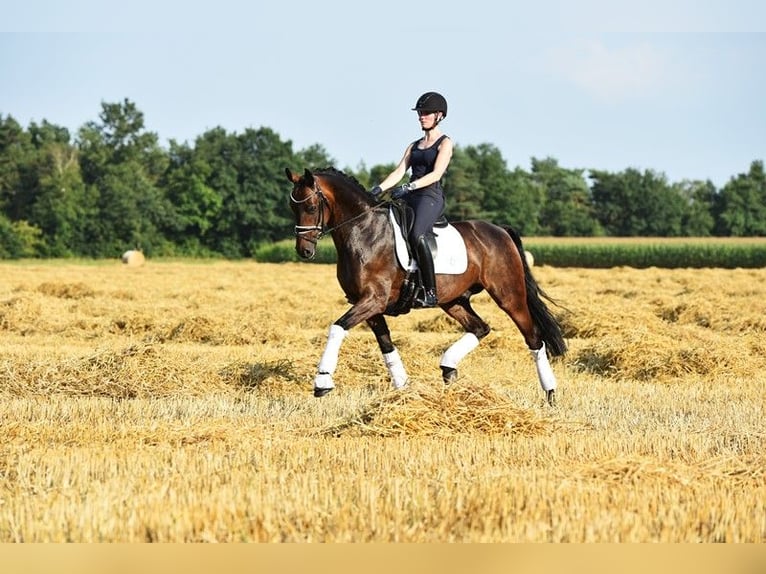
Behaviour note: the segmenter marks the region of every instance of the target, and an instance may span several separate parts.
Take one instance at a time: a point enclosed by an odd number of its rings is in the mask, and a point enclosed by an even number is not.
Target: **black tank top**
[[[442,141],[448,136],[445,134],[440,137],[430,147],[423,149],[418,148],[419,139],[413,142],[410,154],[410,166],[412,170],[410,181],[414,181],[433,171],[438,153],[438,149]],[[439,181],[435,185],[439,190],[441,187]]]

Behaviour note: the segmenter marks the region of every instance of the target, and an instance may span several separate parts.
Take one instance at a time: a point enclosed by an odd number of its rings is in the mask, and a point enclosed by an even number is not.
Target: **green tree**
[[[482,203],[484,195],[484,190],[481,179],[480,151],[476,148],[468,148],[464,149],[455,144],[449,167],[442,180],[446,199],[446,212],[450,219],[463,220],[483,218]]]
[[[477,218],[489,220],[499,224],[510,225],[523,234],[536,234],[539,230],[538,220],[541,206],[542,195],[540,186],[524,171],[519,169],[509,172],[506,162],[498,148],[488,143],[484,143],[477,146],[468,146],[464,149],[456,146],[445,184],[449,214],[460,219]]]
[[[77,148],[71,143],[68,129],[50,123],[44,120],[41,124],[31,123],[28,131],[34,152],[28,156],[26,184],[22,211],[29,223],[40,231],[39,249],[42,256],[51,257],[70,256],[79,252],[84,242],[83,233],[84,224],[89,216],[85,187],[80,174]]]
[[[766,177],[764,173],[764,165],[762,161],[752,161],[748,174],[740,174],[729,181],[721,191],[717,212],[718,217],[716,227],[718,235],[743,236],[766,236]]]
[[[304,149],[300,150],[295,154],[298,165],[302,168],[308,168],[310,169],[334,166],[336,162],[322,145],[318,144],[314,144]]]
[[[284,176],[284,166],[295,162],[291,141],[283,142],[276,132],[268,128],[261,128],[257,130],[248,129],[238,137],[243,153],[238,169],[240,178],[240,191],[237,203],[237,214],[239,218],[239,229],[244,255],[251,257],[260,244],[290,237],[293,230],[293,221],[288,200],[289,195]]]
[[[24,244],[15,227],[13,222],[8,219],[5,214],[0,212],[0,259],[13,259],[23,257]]]
[[[288,203],[288,193],[284,176],[284,167],[300,164],[292,150],[291,141],[283,142],[275,132],[269,128],[249,129],[242,134],[228,134],[221,128],[214,128],[197,139],[195,150],[199,160],[210,166],[205,184],[221,197],[221,205],[208,236],[210,240],[209,246],[215,251],[231,258],[251,256],[259,244],[289,237],[292,232],[292,217]]]
[[[127,99],[118,104],[103,103],[99,122],[88,122],[79,132],[80,166],[87,197],[93,198],[94,208],[85,231],[87,256],[114,256],[129,248],[139,248],[149,253],[153,251],[161,253],[167,246],[161,230],[169,226],[173,211],[158,184],[166,169],[168,158],[158,143],[157,135],[144,129],[143,114]]]
[[[0,214],[0,259],[11,259],[37,257],[40,253],[41,231],[37,228],[24,220],[14,221],[10,221],[2,214]]]
[[[30,169],[34,163],[35,151],[31,137],[12,116],[0,117],[0,210],[11,221],[25,218],[25,208],[31,195],[29,191]]]
[[[169,155],[169,164],[161,185],[171,205],[171,214],[165,232],[166,236],[185,254],[194,255],[209,255],[212,241],[209,234],[220,214],[223,202],[221,195],[207,183],[213,168],[193,149],[187,143],[181,144],[171,141]]]
[[[76,212],[84,201],[80,194],[83,189],[76,158],[76,150],[71,143],[68,130],[45,121],[38,125],[32,122],[26,133],[12,118],[0,122],[0,200],[4,213],[8,216],[19,233],[26,238],[23,249],[24,255],[60,256],[72,254],[71,245],[76,242],[76,228],[82,221],[82,214]]]
[[[203,183],[212,190],[220,199],[220,207],[211,221],[211,225],[203,240],[203,244],[210,249],[227,257],[238,258],[243,255],[238,234],[238,228],[235,209],[238,192],[239,180],[237,164],[239,155],[239,144],[235,134],[227,134],[223,128],[217,127],[204,133],[195,141],[194,160],[204,167],[205,179]]]
[[[592,185],[592,197],[598,220],[608,235],[621,236],[679,236],[684,215],[684,199],[668,184],[664,175],[647,170],[642,173],[635,169],[629,168],[623,172],[615,174],[596,170],[591,171]]]
[[[540,184],[536,182],[529,172],[517,167],[509,175],[509,190],[506,195],[505,214],[499,223],[507,223],[524,235],[539,235],[543,233],[540,223],[542,206],[544,202],[544,190]]]
[[[85,247],[84,229],[86,220],[93,215],[93,200],[87,196],[86,189],[81,177],[77,155],[77,149],[69,145],[54,142],[43,145],[39,152],[37,188],[34,201],[29,210],[29,221],[42,230],[43,256],[58,257],[71,256],[82,252]]]
[[[672,185],[678,196],[683,198],[686,206],[682,222],[682,235],[693,237],[709,236],[713,233],[715,226],[714,212],[717,200],[717,190],[711,181],[695,181],[685,180]]]
[[[489,146],[484,150],[492,150],[488,157],[492,159],[484,164],[484,196],[482,204],[482,211],[487,214],[487,218],[498,224],[511,226],[521,234],[530,235],[535,235],[540,233],[539,218],[543,197],[543,190],[539,183],[532,178],[531,174],[520,168],[509,171],[505,168],[505,162],[501,157],[496,149]]]
[[[545,195],[540,215],[541,224],[540,229],[543,234],[557,236],[585,236],[602,235],[603,231],[593,213],[593,208],[590,198],[590,191],[581,169],[564,169],[559,166],[557,160],[550,158],[540,160],[532,157],[532,178],[544,189]]]

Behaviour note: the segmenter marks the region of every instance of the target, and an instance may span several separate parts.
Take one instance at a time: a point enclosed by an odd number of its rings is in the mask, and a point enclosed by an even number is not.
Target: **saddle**
[[[409,205],[402,201],[393,201],[390,206],[393,218],[405,238],[409,237],[409,232],[411,231],[414,221],[414,211]],[[427,233],[427,242],[435,260],[439,249],[434,232],[432,230]],[[442,212],[433,225],[433,229],[445,228],[450,224]],[[413,245],[412,247],[407,240],[406,242],[408,253],[412,258]]]
[[[418,291],[422,288],[422,280],[413,255],[414,246],[409,245],[407,239],[414,220],[414,212],[405,202],[395,201],[390,204],[389,218],[394,229],[396,256],[402,268],[407,272],[400,291],[399,299],[385,310],[387,315],[399,315],[410,311]],[[427,236],[427,242],[433,256],[436,274],[456,274],[464,272],[467,265],[467,256],[464,242],[458,231],[450,224],[442,213]],[[440,253],[439,244],[444,248]]]

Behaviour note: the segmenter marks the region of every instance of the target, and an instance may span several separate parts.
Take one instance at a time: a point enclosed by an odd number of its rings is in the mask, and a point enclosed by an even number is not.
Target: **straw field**
[[[766,269],[596,269],[535,267],[540,285],[561,303],[560,314],[571,351],[552,363],[559,380],[558,405],[546,406],[531,360],[515,327],[483,293],[474,306],[494,330],[461,364],[459,382],[444,389],[437,364],[442,353],[461,333],[440,310],[421,310],[388,321],[412,381],[407,390],[393,391],[372,333],[357,326],[342,345],[334,392],[318,400],[311,395],[313,376],[331,323],[347,308],[332,265],[147,260],[141,267],[112,262],[0,262],[0,541],[156,542],[389,542],[766,542],[766,439],[764,387],[766,380]]]

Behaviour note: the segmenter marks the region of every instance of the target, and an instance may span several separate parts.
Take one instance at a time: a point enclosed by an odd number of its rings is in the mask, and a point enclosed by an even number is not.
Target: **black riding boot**
[[[432,254],[425,236],[421,235],[416,240],[415,252],[418,264],[420,270],[423,287],[423,292],[422,297],[417,297],[414,302],[414,307],[437,307],[437,301],[436,286],[433,259]]]

